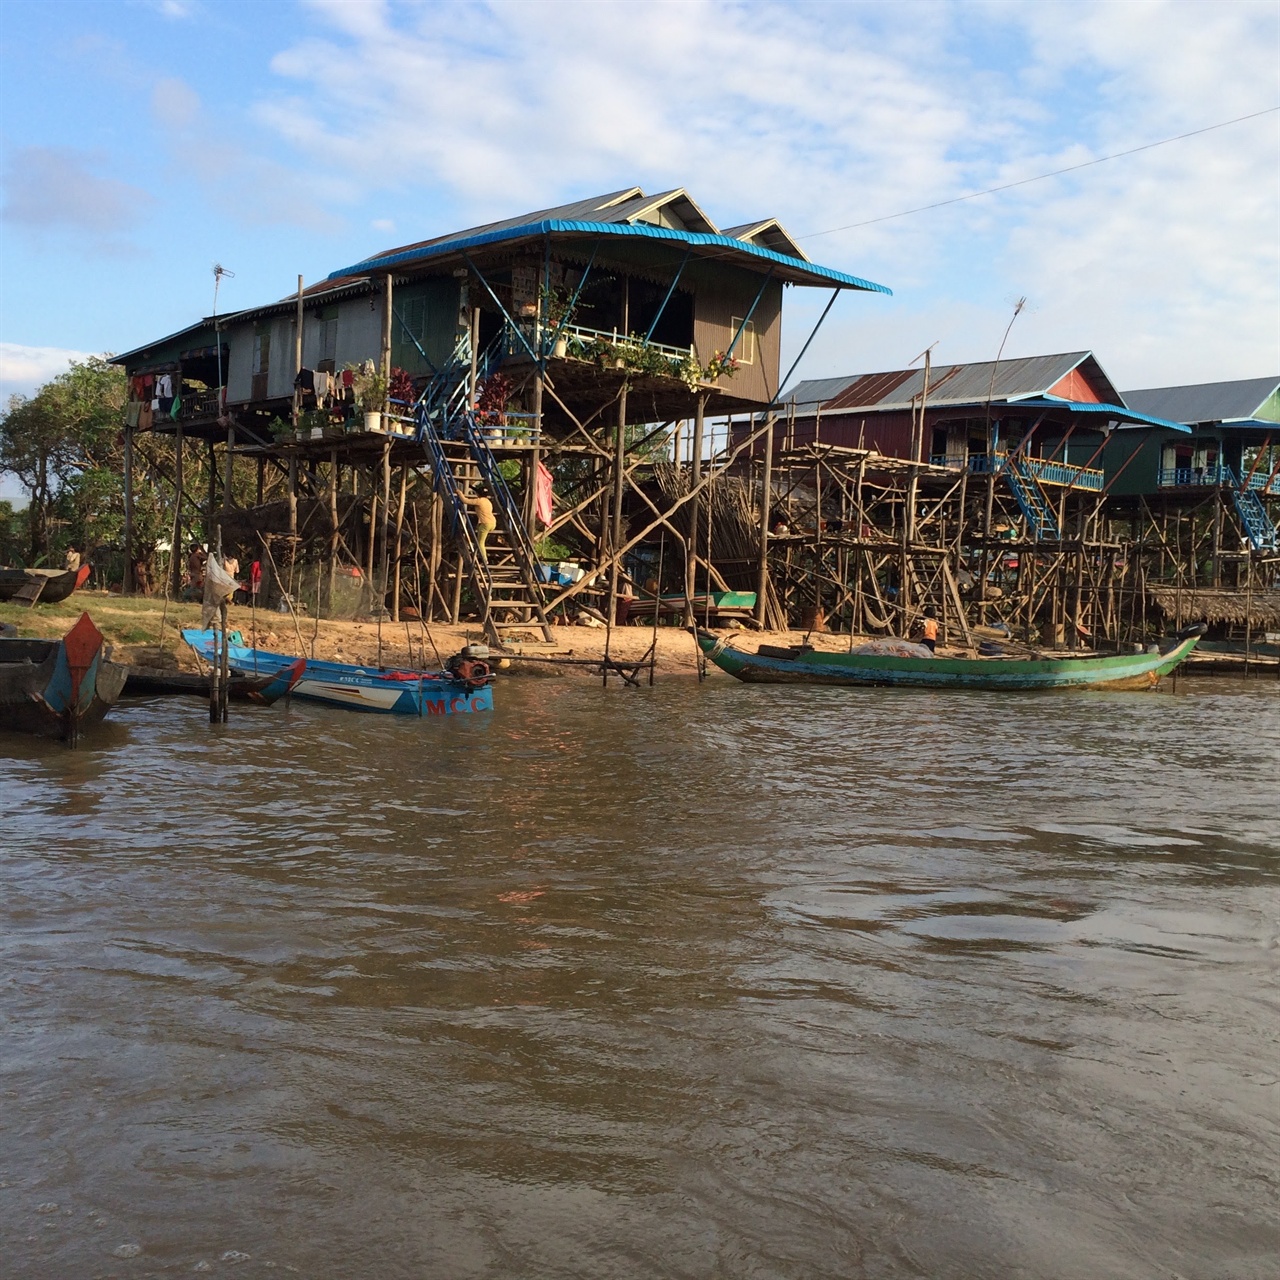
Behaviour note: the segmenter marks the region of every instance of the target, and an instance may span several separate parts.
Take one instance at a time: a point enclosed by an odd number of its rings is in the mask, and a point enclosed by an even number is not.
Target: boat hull
[[[233,672],[229,685],[228,696],[232,701],[271,705],[291,692],[302,677],[307,662],[299,658],[291,667],[283,667],[273,674],[254,676]],[[179,672],[152,672],[129,669],[123,697],[182,696],[209,697],[210,681],[207,675]]]
[[[127,676],[127,667],[105,660],[101,634],[85,613],[62,641],[0,640],[0,729],[75,742],[84,729],[102,720],[121,695]]]
[[[39,603],[57,603],[64,600],[83,584],[89,573],[89,566],[83,566],[78,570],[22,570],[0,569],[0,601],[7,601],[26,585],[40,578],[45,579],[39,598]]]
[[[292,690],[292,697],[341,708],[372,713],[428,717],[493,710],[493,694],[490,685],[476,687],[468,682],[430,673],[403,678],[407,673],[387,674],[347,664],[308,660],[301,678]],[[245,675],[275,671],[298,660],[292,657],[233,644],[229,645],[229,666]],[[215,640],[212,632],[183,631],[183,638],[205,661],[213,661]]]
[[[699,630],[698,643],[708,658],[724,671],[745,683],[876,686],[1023,691],[1085,688],[1119,690],[1142,690],[1154,688],[1162,677],[1171,673],[1193,651],[1200,634],[1183,637],[1161,652],[1091,658],[995,659],[894,657],[875,654],[802,652],[794,659],[747,653],[727,646],[723,639]]]

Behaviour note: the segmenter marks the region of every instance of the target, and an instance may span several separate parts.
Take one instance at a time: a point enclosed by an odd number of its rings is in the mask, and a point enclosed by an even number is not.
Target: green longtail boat
[[[698,644],[709,660],[735,678],[750,683],[904,686],[947,689],[1034,690],[1087,688],[1131,690],[1149,690],[1187,658],[1205,631],[1205,624],[1194,624],[1161,645],[1133,654],[1015,658],[1003,657],[933,657],[924,647],[898,642],[912,657],[885,653],[886,642],[874,642],[851,652],[821,652],[805,646],[785,648],[763,644],[755,655],[730,646],[728,635],[717,636],[702,629],[697,630]]]

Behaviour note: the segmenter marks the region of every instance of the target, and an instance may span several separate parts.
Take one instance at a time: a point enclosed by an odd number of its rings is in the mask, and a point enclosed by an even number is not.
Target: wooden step
[[[48,579],[42,576],[27,580],[10,598],[12,601],[24,604],[31,608],[39,600]]]

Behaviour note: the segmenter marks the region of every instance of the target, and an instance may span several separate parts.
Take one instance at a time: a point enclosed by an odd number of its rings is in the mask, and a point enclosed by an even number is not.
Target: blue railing
[[[1157,484],[1161,487],[1184,487],[1233,485],[1237,484],[1232,468],[1221,464],[1200,467],[1180,466],[1169,468],[1161,468]]]
[[[1104,471],[1076,466],[1064,462],[1048,461],[1032,457],[1019,457],[1019,464],[1041,484],[1068,486],[1087,491],[1100,492],[1104,486]],[[968,467],[970,474],[988,474],[1001,471],[1008,463],[1008,455],[998,454],[969,454]]]

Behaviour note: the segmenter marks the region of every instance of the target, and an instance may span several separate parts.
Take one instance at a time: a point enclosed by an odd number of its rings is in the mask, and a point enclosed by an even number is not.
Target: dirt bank
[[[180,641],[180,628],[199,626],[199,606],[174,603],[148,598],[126,598],[102,592],[79,592],[60,604],[26,607],[0,603],[0,621],[13,623],[23,636],[55,638],[65,633],[82,611],[87,610],[114,648],[117,659],[138,665],[198,669],[194,657]],[[246,642],[267,649],[365,665],[379,662],[379,627],[373,622],[320,621],[232,606],[229,613],[230,627],[241,631]],[[423,625],[416,621],[381,625],[381,664],[385,667],[436,667],[469,640],[483,638],[477,623]],[[602,658],[606,643],[606,630],[574,626],[553,628],[556,650],[536,655],[527,652],[511,658],[510,675],[599,678],[599,670],[578,663]],[[697,674],[697,651],[692,636],[680,627],[658,627],[655,676]],[[655,635],[650,626],[615,627],[609,640],[610,656],[623,664],[645,660]],[[753,648],[759,642],[779,644],[799,643],[800,632],[749,633],[743,640]],[[848,636],[816,635],[809,641],[821,649],[845,649]]]

